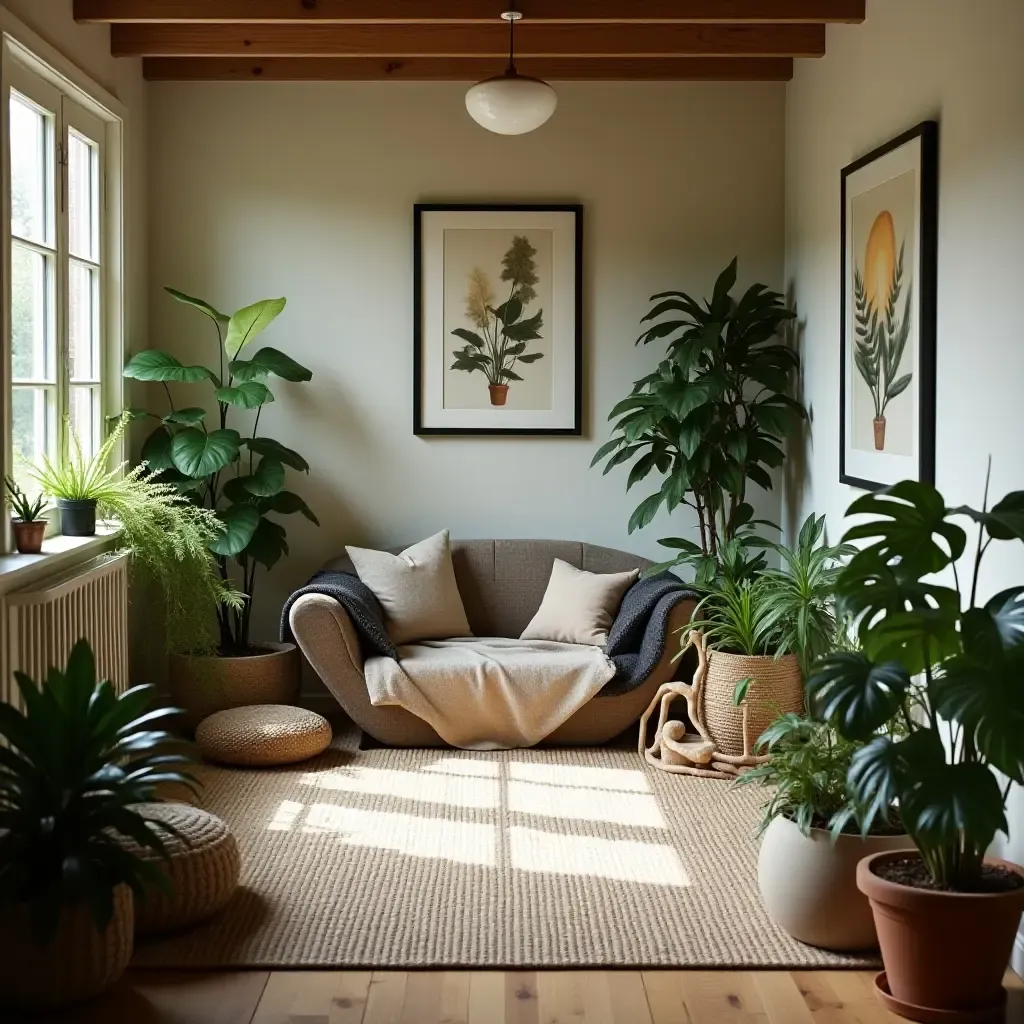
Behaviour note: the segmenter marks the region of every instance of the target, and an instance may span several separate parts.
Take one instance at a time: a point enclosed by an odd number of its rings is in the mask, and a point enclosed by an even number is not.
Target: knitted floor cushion
[[[138,934],[168,931],[196,923],[219,911],[230,899],[236,888],[240,872],[240,855],[236,841],[223,820],[206,811],[184,803],[154,803],[135,805],[144,816],[166,822],[184,836],[187,841],[159,832],[170,855],[170,862],[159,860],[159,865],[170,881],[170,892],[154,887],[147,890],[146,900],[135,900],[135,929]],[[132,852],[149,859],[157,860],[157,854],[125,839],[123,844]]]
[[[247,706],[218,712],[203,720],[196,730],[195,739],[202,753],[211,760],[229,765],[250,766],[275,766],[306,760],[319,754],[327,748],[332,738],[331,726],[324,717],[302,708],[271,704]]]

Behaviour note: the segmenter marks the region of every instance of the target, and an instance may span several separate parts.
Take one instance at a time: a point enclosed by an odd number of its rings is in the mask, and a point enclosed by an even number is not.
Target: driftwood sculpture
[[[640,722],[638,750],[651,765],[668,772],[714,778],[733,778],[746,769],[766,762],[769,757],[755,755],[748,725],[748,709],[745,703],[741,704],[743,744],[743,753],[739,755],[726,754],[718,749],[705,724],[704,705],[704,690],[709,664],[709,657],[703,633],[695,628],[689,632],[684,652],[692,645],[697,652],[698,665],[691,684],[675,681],[662,684]],[[685,721],[668,718],[672,704],[680,699],[686,702],[686,718],[697,733],[689,732]],[[653,743],[649,748],[646,744],[648,724],[656,708],[660,709]]]

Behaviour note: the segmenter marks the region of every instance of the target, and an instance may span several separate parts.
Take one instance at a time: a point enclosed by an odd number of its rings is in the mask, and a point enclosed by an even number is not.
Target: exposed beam
[[[331,81],[335,80],[475,81],[491,76],[498,70],[490,58],[273,58],[253,60],[238,58],[158,58],[145,58],[142,69],[147,80],[164,81]],[[788,81],[792,76],[793,60],[786,58],[683,58],[576,58],[523,59],[520,63],[522,73],[550,80]]]
[[[442,22],[483,23],[496,21],[501,4],[477,0],[74,0],[75,19],[85,22],[175,23],[180,22],[227,23],[419,23]],[[639,22],[790,23],[861,22],[865,17],[865,0],[520,0],[519,7],[530,21],[555,22]]]
[[[120,24],[111,27],[111,51],[115,56],[378,57],[390,58],[408,56],[501,58],[507,54],[508,36],[504,24],[489,25],[257,25],[154,25]],[[590,58],[700,56],[733,57],[814,57],[824,55],[825,25],[574,25],[525,23],[516,34],[516,53],[524,57],[573,56]]]

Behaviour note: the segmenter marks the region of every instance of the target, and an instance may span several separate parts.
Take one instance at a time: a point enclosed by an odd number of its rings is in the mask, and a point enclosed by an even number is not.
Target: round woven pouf
[[[218,712],[203,720],[196,730],[196,742],[203,754],[211,760],[230,765],[249,766],[271,766],[288,764],[309,759],[324,751],[332,740],[331,726],[325,718],[305,709],[282,705],[255,705]]]
[[[184,803],[154,803],[133,805],[143,816],[167,823],[183,836],[186,841],[155,828],[170,856],[169,863],[131,840],[123,840],[125,847],[139,856],[155,860],[170,880],[169,892],[151,885],[147,890],[146,899],[135,901],[135,929],[137,934],[167,931],[197,923],[218,911],[229,901],[237,886],[240,872],[240,855],[236,841],[223,820],[206,811]]]

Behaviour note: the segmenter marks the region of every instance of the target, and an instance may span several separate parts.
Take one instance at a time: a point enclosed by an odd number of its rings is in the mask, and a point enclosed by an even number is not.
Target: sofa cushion
[[[393,643],[399,645],[421,640],[471,636],[471,632],[454,573],[448,531],[443,531],[404,550],[396,555],[388,552],[354,547],[345,547],[360,579],[373,592],[384,611],[387,631]]]
[[[620,573],[598,574],[579,569],[556,557],[553,563],[549,582],[539,609],[522,634],[521,639],[546,640],[604,647],[608,639],[608,633],[625,593],[638,578],[639,570],[635,569]]]

